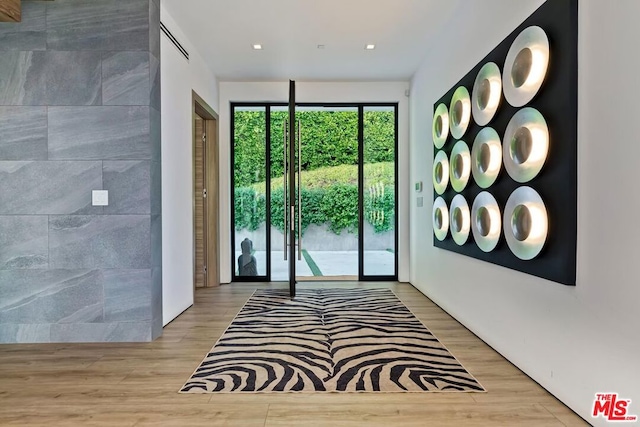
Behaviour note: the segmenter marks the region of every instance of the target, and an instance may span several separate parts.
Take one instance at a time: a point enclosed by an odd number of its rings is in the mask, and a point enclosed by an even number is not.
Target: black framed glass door
[[[234,281],[288,281],[293,289],[296,280],[397,280],[397,104],[297,103],[294,110],[284,103],[232,103],[233,205],[234,239]],[[242,244],[247,238],[253,245],[245,244],[245,252],[252,253],[258,266],[256,276],[243,276],[237,260],[244,255]]]

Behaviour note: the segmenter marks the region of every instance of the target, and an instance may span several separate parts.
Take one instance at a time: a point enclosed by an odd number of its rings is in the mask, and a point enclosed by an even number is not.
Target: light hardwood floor
[[[248,394],[177,394],[181,387],[256,288],[273,287],[286,288],[286,284],[231,284],[197,291],[195,305],[166,327],[161,338],[149,344],[84,344],[0,345],[0,426],[9,426],[209,426],[444,426],[581,426],[587,424],[569,409],[408,284],[386,283],[314,283],[303,283],[301,287],[389,287],[489,391],[484,393]]]

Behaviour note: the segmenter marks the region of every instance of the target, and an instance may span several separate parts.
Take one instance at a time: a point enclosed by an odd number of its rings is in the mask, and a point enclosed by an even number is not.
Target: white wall
[[[637,306],[640,299],[640,284],[636,267],[640,258],[640,227],[636,221],[640,206],[637,174],[640,145],[637,141],[640,91],[637,82],[637,71],[640,67],[636,44],[640,34],[637,18],[640,14],[640,3],[636,0],[617,0],[613,8],[611,2],[602,0],[581,1],[579,17],[579,135],[578,252],[577,287],[568,287],[433,247],[431,217],[432,201],[430,195],[433,148],[430,128],[434,102],[454,84],[543,2],[539,0],[484,0],[481,4],[471,1],[457,14],[459,33],[447,32],[430,52],[412,81],[410,146],[411,162],[411,181],[424,180],[427,200],[423,209],[411,206],[411,283],[584,418],[597,425],[605,425],[604,421],[590,419],[595,392],[618,392],[622,397],[632,399],[631,414],[640,415],[640,318]]]
[[[341,82],[296,82],[296,102],[399,102],[398,115],[399,123],[398,136],[399,152],[398,205],[399,239],[398,256],[400,261],[398,274],[400,281],[409,281],[409,265],[408,248],[409,244],[408,183],[408,169],[401,166],[408,164],[409,116],[409,103],[405,93],[409,86],[408,82],[361,82],[357,83]],[[220,82],[220,173],[221,221],[220,225],[221,245],[221,281],[227,283],[231,280],[230,191],[230,101],[265,101],[288,102],[288,82]]]
[[[165,35],[161,35],[162,147],[162,198],[163,222],[163,324],[167,324],[183,311],[193,304],[193,267],[194,263],[193,224],[193,181],[192,148],[193,129],[192,124],[192,89],[199,95],[217,112],[218,108],[218,84],[214,75],[205,64],[202,58],[166,10],[161,6],[161,20],[188,51],[191,58],[187,61]]]

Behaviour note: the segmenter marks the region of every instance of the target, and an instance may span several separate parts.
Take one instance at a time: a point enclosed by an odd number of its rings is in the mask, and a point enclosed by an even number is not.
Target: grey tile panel
[[[42,2],[22,2],[22,20],[18,23],[14,23],[0,22],[0,51],[6,51],[10,50],[17,51],[46,50],[46,3]]]
[[[100,160],[135,159],[140,160],[151,159],[150,140],[150,132],[149,107],[131,106],[103,106],[101,107],[49,107],[48,112],[48,137],[49,159],[68,160]]]
[[[82,322],[87,323],[103,321],[103,290],[102,275],[100,271],[77,270],[73,271],[65,270],[0,270],[0,323],[24,324],[31,323],[37,324]]]
[[[48,217],[35,215],[23,216],[12,215],[10,216],[0,216],[0,270],[17,269],[44,269],[48,268]]]
[[[149,9],[148,0],[103,0],[97,1],[75,0],[56,0],[55,5],[47,9],[48,48],[55,50],[131,50],[149,51]]]
[[[30,31],[26,31],[4,32],[0,31],[0,52],[7,51],[42,51],[46,50],[46,32]]]
[[[6,107],[0,106],[0,160],[47,160],[47,111],[45,107],[30,107],[12,106]]]
[[[88,105],[100,105],[102,101],[101,60],[101,53],[88,51],[70,52],[47,51],[45,57],[46,87],[46,96],[43,105],[71,105],[75,106]]]
[[[119,16],[112,22],[112,26],[106,43],[109,50],[132,50],[149,51],[149,0],[128,0],[126,3],[121,0],[110,0],[112,3],[112,8]]]
[[[150,207],[151,180],[150,161],[103,161],[103,177],[104,189],[109,191],[109,206],[104,207],[104,214],[150,214]]]
[[[160,7],[161,3],[161,1],[159,0],[150,0],[158,7]]]
[[[161,36],[160,21],[160,8],[159,4],[155,1],[149,1],[149,51],[156,59],[160,59],[160,40]]]
[[[105,316],[105,322],[115,322],[126,321],[128,322],[152,319],[152,307],[151,270],[147,269],[143,270],[104,270]]]
[[[51,324],[0,324],[0,343],[50,343],[50,334]]]
[[[152,324],[151,339],[154,340],[162,336],[163,330],[163,321],[162,317],[158,317],[153,319]]]
[[[150,163],[150,180],[151,178],[150,187],[150,193],[151,213],[156,215],[161,214],[162,208],[162,190],[161,163],[154,161]]]
[[[102,93],[103,105],[137,105],[142,106],[149,105],[150,89],[150,77],[149,61],[150,55],[146,52],[104,52],[102,59],[102,76],[103,80]]]
[[[158,268],[152,268],[151,273],[151,306],[152,318],[154,322],[154,327],[158,325],[155,324],[159,318],[160,328],[161,331],[163,321],[162,316],[162,306],[163,302],[162,293],[162,271],[161,267]]]
[[[146,215],[126,215],[92,216],[76,215],[72,216],[50,216],[49,223],[49,258],[50,268],[80,269],[85,268],[92,268],[108,269],[112,268],[127,269],[147,269],[151,267],[150,240],[150,217]]]
[[[151,215],[151,263],[152,267],[158,268],[162,267],[162,215]]]
[[[43,105],[45,99],[46,91],[45,52],[8,51],[0,53],[0,77],[0,105]]]
[[[151,340],[151,322],[136,322],[134,323],[127,323],[75,324],[57,324],[51,325],[51,342],[145,342]]]
[[[91,206],[91,190],[102,189],[102,162],[74,161],[0,161],[0,215],[47,214],[70,214],[83,212],[90,213],[101,213],[103,208]]]
[[[150,61],[150,82],[151,86],[150,97],[150,105],[157,110],[161,112],[161,76],[160,61],[153,56],[154,55],[149,55]]]
[[[0,55],[0,73],[3,77],[0,81],[0,105],[101,105],[101,52],[57,52],[53,51],[41,52],[9,51]]]
[[[150,140],[151,159],[155,162],[161,163],[161,156],[161,115],[160,110],[156,109],[152,107],[149,111],[150,111],[149,119],[150,127],[150,132],[149,136]]]

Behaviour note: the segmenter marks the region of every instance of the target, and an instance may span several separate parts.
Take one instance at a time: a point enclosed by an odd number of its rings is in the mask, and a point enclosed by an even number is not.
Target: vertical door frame
[[[206,145],[204,149],[205,156],[203,160],[205,164],[204,171],[204,186],[207,190],[207,196],[204,202],[205,210],[204,222],[206,224],[204,228],[205,262],[207,269],[204,283],[205,287],[220,286],[219,251],[219,197],[218,124],[219,116],[196,92],[192,90],[192,187],[192,209],[194,221],[193,228],[194,239],[193,248],[194,289],[196,272],[195,237],[196,197],[200,196],[195,193],[195,165],[196,159],[195,155],[196,133],[195,124],[196,116],[200,116],[204,121],[204,128],[206,136]]]
[[[399,242],[398,215],[399,199],[398,165],[399,161],[399,128],[399,102],[298,102],[295,107],[352,107],[358,109],[358,176],[359,198],[358,205],[359,209],[358,276],[358,281],[397,281],[399,264],[398,254]],[[364,110],[368,107],[394,107],[394,152],[395,198],[394,233],[395,249],[394,258],[395,270],[393,275],[384,275],[378,276],[364,274],[364,142]],[[235,139],[234,130],[234,113],[236,107],[265,107],[266,133],[265,137],[266,149],[266,177],[270,177],[271,143],[271,108],[276,107],[287,107],[288,103],[278,102],[270,102],[249,101],[245,102],[230,102],[231,115],[230,120],[230,162],[231,202],[235,202],[234,197],[234,143]],[[271,281],[271,240],[270,225],[271,213],[269,208],[271,200],[270,186],[266,185],[266,195],[267,271],[267,276],[258,276],[259,279],[235,275],[235,256],[231,256],[232,268],[232,282],[266,282]],[[232,253],[235,254],[235,223],[234,206],[231,205],[231,217]],[[288,246],[285,250],[292,250]]]
[[[296,204],[296,189],[299,195],[302,190],[296,186],[296,171],[301,169],[302,158],[298,158],[296,163],[296,152],[299,146],[300,141],[296,144],[297,127],[296,116],[296,104],[295,81],[289,80],[289,101],[288,105],[289,119],[288,133],[289,153],[289,160],[288,164],[289,168],[289,201],[290,215],[286,214],[285,217],[288,217],[290,222],[289,233],[289,289],[291,298],[296,297],[296,264],[297,240],[295,231],[296,229],[296,222],[301,214],[300,206]],[[287,223],[285,220],[284,229],[287,230]],[[297,230],[301,238],[302,230]]]
[[[270,179],[271,171],[271,146],[270,142],[271,128],[271,107],[275,105],[280,106],[287,106],[282,103],[246,102],[230,102],[230,200],[231,254],[231,264],[232,282],[269,282],[271,279],[271,213],[270,209],[271,197],[271,190],[270,185],[265,185],[265,205],[266,261],[265,274],[257,276],[240,276],[236,273],[237,261],[235,258],[236,247],[235,212],[235,178],[234,173],[235,151],[235,112],[237,107],[265,107],[265,113],[265,183]]]
[[[398,167],[399,157],[398,152],[399,148],[398,139],[399,132],[398,128],[399,122],[398,118],[399,106],[399,102],[385,102],[381,103],[358,103],[359,125],[358,134],[359,144],[358,153],[359,159],[358,164],[359,172],[358,176],[359,196],[359,255],[359,281],[397,281],[399,264],[398,254],[399,236],[398,224],[399,192],[399,185],[398,181],[399,177]],[[364,271],[364,173],[364,167],[365,163],[364,154],[365,145],[364,136],[364,110],[369,107],[394,107],[394,219],[394,275],[366,275]]]

